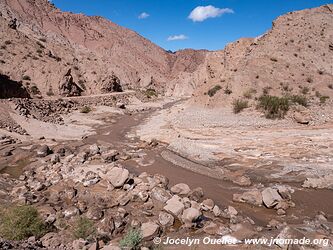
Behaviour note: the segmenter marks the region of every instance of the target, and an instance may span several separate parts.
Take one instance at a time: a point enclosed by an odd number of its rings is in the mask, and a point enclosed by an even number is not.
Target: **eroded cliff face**
[[[186,50],[176,53],[168,52],[132,31],[117,25],[101,17],[90,17],[80,14],[74,14],[60,11],[46,0],[5,0],[0,3],[1,43],[3,44],[7,41],[11,42],[10,46],[2,50],[3,65],[2,70],[17,80],[28,74],[44,95],[49,92],[59,95],[59,84],[70,66],[72,68],[74,81],[81,85],[87,95],[105,92],[103,80],[115,76],[120,80],[120,85],[124,88],[149,88],[154,87],[159,92],[164,92],[172,86],[171,81],[176,78],[178,74],[185,72],[194,72],[204,60],[207,51]],[[17,29],[13,30],[8,25],[15,17],[17,21]]]
[[[243,98],[251,94],[253,98],[257,97],[265,91],[273,95],[298,94],[304,94],[318,103],[318,96],[326,95],[333,98],[333,92],[330,86],[333,81],[333,9],[333,5],[328,5],[317,8],[288,13],[274,20],[272,29],[265,34],[254,39],[241,39],[226,46],[223,51],[207,54],[206,67],[205,81],[208,82],[196,90],[192,103],[214,107],[229,105],[237,98]],[[208,91],[218,85],[222,88],[213,96],[207,95]]]
[[[0,74],[0,99],[11,98],[30,98],[30,96],[28,92],[21,82],[19,82],[11,80],[8,76]]]

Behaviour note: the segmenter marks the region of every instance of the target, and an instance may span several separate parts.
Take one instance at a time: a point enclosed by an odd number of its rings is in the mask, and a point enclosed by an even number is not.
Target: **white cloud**
[[[178,35],[169,36],[167,39],[169,41],[184,40],[188,39],[188,37],[186,35],[182,34]]]
[[[149,17],[151,15],[147,14],[149,13],[143,12],[138,16],[138,19],[145,19]]]
[[[213,18],[218,17],[224,14],[229,13],[234,13],[234,11],[232,9],[228,8],[222,8],[222,9],[214,7],[215,6],[209,5],[207,6],[199,6],[194,9],[193,9],[188,18],[190,19],[194,22],[201,22],[209,18]]]

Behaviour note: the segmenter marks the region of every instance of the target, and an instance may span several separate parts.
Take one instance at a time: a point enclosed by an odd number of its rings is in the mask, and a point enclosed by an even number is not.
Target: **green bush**
[[[88,106],[86,106],[82,107],[83,108],[79,111],[82,113],[89,113],[93,110]]]
[[[0,236],[8,240],[20,240],[25,239],[32,236],[41,237],[47,232],[47,228],[40,217],[38,213],[37,209],[31,206],[13,206],[6,209],[1,210],[0,221]]]
[[[223,88],[219,85],[215,85],[214,87],[208,90],[207,94],[211,97],[213,97],[218,91],[222,89]]]
[[[289,98],[292,103],[296,103],[305,107],[309,106],[308,105],[308,102],[306,97],[302,95],[293,95],[289,97]]]
[[[254,89],[253,88],[249,89],[243,93],[243,96],[248,99],[251,99],[253,94],[255,94],[258,92]]]
[[[31,89],[31,93],[34,95],[36,95],[40,94],[40,92],[37,86],[33,85],[35,86],[31,86],[30,91]]]
[[[266,118],[272,119],[279,118],[283,118],[288,110],[290,105],[289,100],[287,97],[280,97],[267,95],[263,95],[259,97],[259,101],[258,108],[264,110]]]
[[[136,249],[140,243],[142,239],[142,235],[140,231],[136,229],[130,229],[126,235],[120,240],[120,246],[121,248]]]
[[[234,101],[233,104],[233,111],[235,114],[239,113],[244,109],[248,107],[248,101],[239,99],[238,99]]]
[[[149,88],[145,91],[145,94],[148,99],[149,98],[157,97],[158,95],[155,89]]]
[[[73,228],[73,234],[76,239],[80,239],[80,238],[84,239],[88,239],[89,237],[93,237],[96,233],[96,228],[93,222],[87,218],[85,217],[78,217],[74,223]]]
[[[329,99],[329,96],[320,96],[319,101],[320,99],[320,103],[324,104],[326,101],[327,100]]]

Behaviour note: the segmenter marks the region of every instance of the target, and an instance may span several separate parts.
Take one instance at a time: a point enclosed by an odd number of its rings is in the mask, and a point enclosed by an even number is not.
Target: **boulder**
[[[201,214],[200,210],[196,209],[191,207],[192,208],[185,209],[182,215],[182,221],[187,225],[191,225],[194,221],[198,219]]]
[[[90,156],[93,156],[100,153],[100,149],[97,144],[94,144],[89,147],[89,152]]]
[[[175,195],[165,203],[168,205],[164,206],[164,210],[171,213],[176,216],[180,216],[184,209],[184,205],[181,201],[181,198],[179,196]]]
[[[159,231],[159,225],[153,222],[146,222],[141,225],[142,238],[145,240],[149,240],[158,235]]]
[[[45,157],[51,153],[52,152],[48,146],[46,145],[44,145],[40,147],[37,151],[37,156],[40,157]]]
[[[278,202],[282,200],[282,198],[277,191],[278,190],[269,187],[265,189],[264,189],[261,194],[262,194],[263,203],[264,203],[266,207],[271,208],[275,206]]]
[[[201,205],[202,209],[206,211],[211,210],[214,208],[214,204],[215,205],[213,200],[211,199],[207,199],[205,200],[201,203]]]
[[[107,174],[106,177],[113,186],[117,188],[122,187],[128,178],[129,176],[129,171],[126,169],[121,168],[117,167],[113,167]]]
[[[151,192],[151,198],[158,201],[165,203],[166,202],[172,197],[170,193],[163,188],[159,187],[154,187]]]
[[[241,194],[234,194],[233,197],[233,201],[239,202],[253,204],[251,205],[261,206],[262,204],[262,195],[260,191],[256,190],[250,190],[252,191],[248,191]]]
[[[69,69],[62,79],[59,85],[59,93],[60,95],[69,97],[72,96],[80,96],[83,91],[83,89],[78,86],[74,81],[71,73],[71,69]]]
[[[180,195],[188,195],[190,192],[191,191],[188,185],[183,183],[180,183],[175,185],[170,189],[172,193]]]
[[[103,210],[100,208],[96,206],[92,206],[88,208],[86,215],[87,218],[93,220],[100,220],[103,216]]]
[[[163,211],[162,210],[159,214],[159,223],[163,226],[172,226],[174,223],[174,217],[170,214]]]
[[[203,189],[200,187],[196,187],[198,188],[193,189],[188,196],[190,199],[198,202],[204,195]]]
[[[71,207],[70,207],[64,210],[62,213],[64,216],[64,217],[68,219],[69,218],[79,215],[80,212],[79,209],[73,206]]]
[[[55,164],[60,162],[60,156],[58,154],[54,154],[53,156],[52,154],[51,160],[50,160],[52,164]]]

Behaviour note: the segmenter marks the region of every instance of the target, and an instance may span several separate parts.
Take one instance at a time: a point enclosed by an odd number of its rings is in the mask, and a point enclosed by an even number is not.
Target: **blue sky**
[[[131,29],[167,50],[176,50],[185,48],[204,49],[214,50],[223,49],[226,44],[242,37],[256,37],[271,28],[272,22],[278,16],[288,12],[318,6],[329,3],[333,3],[333,1],[317,0],[203,0],[79,0],[53,0],[54,4],[63,11],[70,11],[76,13],[83,13],[89,15],[97,15],[102,16],[120,25]],[[192,12],[191,19],[189,17]],[[192,13],[195,8],[197,9]]]

